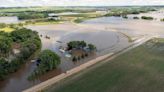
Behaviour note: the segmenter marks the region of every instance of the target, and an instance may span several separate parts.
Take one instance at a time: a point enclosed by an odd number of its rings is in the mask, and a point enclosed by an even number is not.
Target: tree
[[[29,29],[24,28],[20,28],[22,29],[19,29],[15,31],[11,32],[11,36],[12,36],[14,42],[23,42],[27,40],[35,38],[39,39],[38,33],[33,31]]]
[[[83,48],[87,46],[86,42],[84,41],[80,41],[79,46]]]
[[[88,48],[92,51],[96,50],[96,47],[92,44],[88,44]]]
[[[61,62],[60,57],[54,52],[50,50],[45,50],[41,52],[37,61],[37,67],[28,78],[30,80],[32,80],[41,75],[46,73],[47,72],[52,70],[56,68]]]
[[[39,65],[40,66],[46,67],[44,68],[48,70],[45,71],[49,70],[48,71],[53,69],[57,67],[58,64],[59,66],[60,62],[60,57],[55,53],[50,50],[45,50],[42,52],[41,53],[39,56],[40,61],[41,61]]]
[[[0,80],[3,80],[6,76],[8,73],[8,69],[7,71],[8,67],[8,63],[4,58],[0,58]]]
[[[4,56],[8,54],[9,54],[9,53],[11,50],[11,43],[12,43],[11,39],[4,37],[0,39],[0,56]]]
[[[87,46],[86,42],[84,41],[72,41],[68,43],[67,42],[68,50],[75,49],[83,48]]]

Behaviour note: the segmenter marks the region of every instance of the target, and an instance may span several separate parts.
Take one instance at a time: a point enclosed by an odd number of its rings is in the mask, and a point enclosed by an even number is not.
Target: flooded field
[[[33,30],[35,30],[40,34],[38,35],[42,35],[41,39],[42,41],[42,50],[45,49],[50,49],[56,52],[61,56],[62,56],[62,61],[58,69],[52,71],[43,76],[41,76],[38,80],[34,81],[29,81],[28,82],[27,77],[32,71],[35,67],[34,63],[29,62],[23,66],[22,67],[19,71],[13,74],[6,80],[2,82],[0,82],[0,92],[21,92],[21,91],[39,83],[44,81],[70,69],[88,61],[89,60],[94,58],[100,55],[103,55],[108,53],[115,52],[119,51],[125,48],[131,44],[128,40],[127,36],[137,39],[138,38],[145,36],[157,35],[164,36],[164,22],[155,21],[139,20],[127,19],[123,19],[119,17],[100,17],[102,18],[98,18],[85,21],[83,23],[77,24],[67,23],[51,25],[43,25],[27,26],[27,28],[29,28]],[[77,63],[73,63],[69,58],[63,57],[62,53],[59,52],[58,48],[60,45],[64,45],[68,42],[74,40],[85,40],[86,42],[95,44],[98,50],[96,55],[91,56],[91,57],[81,61]],[[51,39],[46,39],[45,36],[49,36],[50,38]],[[61,40],[62,44],[57,42]],[[17,83],[17,85],[14,84]]]
[[[0,23],[4,23],[8,24],[13,23],[18,23],[19,21],[17,17],[15,16],[11,17],[0,17]]]

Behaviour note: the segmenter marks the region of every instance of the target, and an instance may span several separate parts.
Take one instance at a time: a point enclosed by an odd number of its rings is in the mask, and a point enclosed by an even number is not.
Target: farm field
[[[57,84],[55,84],[49,88],[44,92],[163,92],[164,88],[163,89],[164,81],[164,66],[164,60],[163,62],[164,56],[163,58],[164,50],[164,39],[160,38],[155,38],[151,40],[150,40],[144,44],[113,59],[110,61],[105,63],[105,64],[94,66],[88,69],[70,77],[64,80]]]

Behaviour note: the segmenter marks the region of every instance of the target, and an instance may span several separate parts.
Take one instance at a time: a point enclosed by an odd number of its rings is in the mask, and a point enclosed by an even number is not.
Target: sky
[[[30,6],[119,6],[134,5],[164,5],[164,0],[0,0],[0,7],[15,7],[19,6],[23,7]]]

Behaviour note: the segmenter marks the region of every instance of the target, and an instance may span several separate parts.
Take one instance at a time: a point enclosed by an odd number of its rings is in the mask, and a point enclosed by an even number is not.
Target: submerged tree
[[[88,46],[89,50],[93,51],[97,49],[96,48],[93,44],[88,44]]]
[[[60,63],[61,61],[59,56],[54,52],[50,50],[45,50],[40,53],[42,54],[40,54],[38,59],[39,61],[37,65],[37,67],[34,71],[29,77],[29,80],[32,80],[41,75],[46,73],[47,72],[52,70],[56,68],[57,68],[57,67]]]

